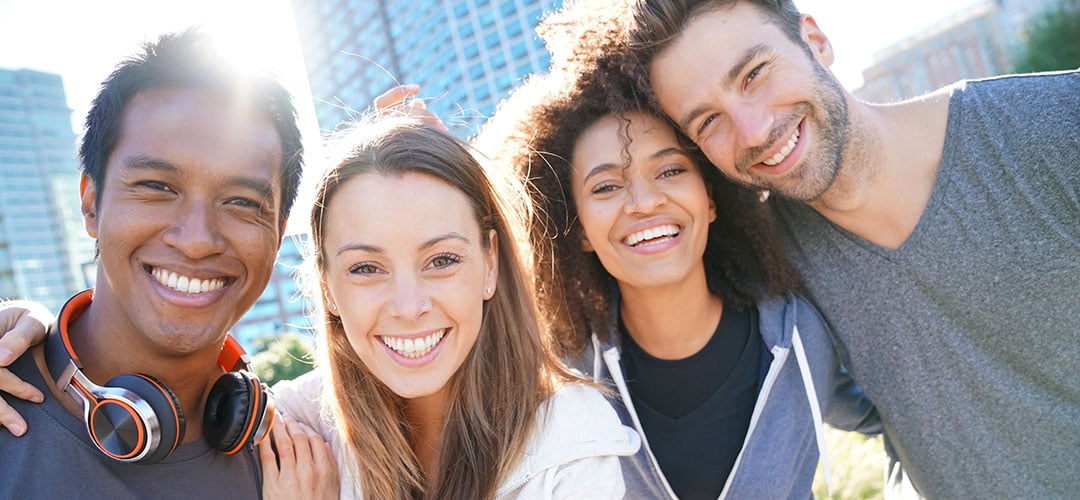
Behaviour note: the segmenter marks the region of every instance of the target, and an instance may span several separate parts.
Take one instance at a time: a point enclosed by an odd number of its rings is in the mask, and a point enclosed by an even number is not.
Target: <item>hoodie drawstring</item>
[[[794,326],[792,342],[803,381],[814,422],[815,433],[823,468],[824,476],[829,496],[832,496],[831,469],[824,439],[823,421],[820,408],[806,355],[797,326]]]

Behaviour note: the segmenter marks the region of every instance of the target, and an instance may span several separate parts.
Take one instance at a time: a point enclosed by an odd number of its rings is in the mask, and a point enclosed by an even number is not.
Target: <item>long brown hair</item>
[[[511,166],[516,173],[529,181],[529,192],[535,206],[529,239],[534,247],[537,293],[541,308],[563,355],[577,355],[585,346],[590,331],[604,339],[613,328],[616,283],[594,254],[581,251],[581,229],[570,185],[574,147],[580,134],[602,117],[618,112],[645,111],[670,124],[638,84],[639,63],[626,44],[628,8],[624,2],[568,2],[563,10],[549,16],[539,30],[554,53],[550,73],[533,78],[502,103],[494,119],[487,124],[477,137],[477,147],[495,161]],[[677,137],[699,166],[716,207],[717,219],[709,227],[708,243],[703,257],[709,291],[730,305],[743,306],[755,303],[764,296],[800,287],[800,281],[784,254],[770,205],[758,202],[758,193],[724,178],[692,142],[673,126]],[[630,139],[622,130],[624,155]]]
[[[325,287],[324,209],[347,180],[366,174],[399,176],[416,171],[446,181],[469,199],[483,235],[494,229],[498,244],[498,280],[494,296],[485,303],[481,327],[474,347],[450,383],[450,395],[443,428],[438,474],[426,478],[410,445],[412,432],[404,411],[405,401],[375,378],[352,349],[339,318],[328,313],[323,293],[323,324],[331,383],[325,387],[347,454],[343,470],[359,470],[359,483],[366,498],[383,499],[431,498],[492,498],[510,467],[519,460],[535,426],[537,410],[569,375],[543,342],[528,271],[520,259],[516,233],[522,232],[521,193],[506,190],[507,178],[497,179],[477,161],[466,145],[447,135],[408,118],[381,118],[357,125],[337,140],[344,147],[317,186],[311,221],[313,251],[321,286]]]

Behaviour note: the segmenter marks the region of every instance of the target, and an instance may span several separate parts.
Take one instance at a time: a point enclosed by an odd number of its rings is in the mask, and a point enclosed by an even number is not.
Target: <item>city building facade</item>
[[[498,102],[529,74],[546,71],[550,57],[534,30],[543,15],[562,3],[557,0],[292,0],[293,8],[319,124],[324,133],[335,129],[342,120],[356,116],[369,108],[374,98],[397,83],[415,83],[424,86],[421,95],[429,108],[441,117],[459,137],[468,137],[493,113]]]
[[[77,289],[87,287],[94,257],[94,245],[83,228],[79,199],[79,172],[75,149],[75,136],[62,80],[59,75],[24,69],[14,70],[0,69],[0,299],[19,298],[37,300],[55,311]]]
[[[1057,0],[985,0],[944,19],[931,27],[879,52],[871,66],[863,71],[864,84],[853,93],[862,100],[882,103],[893,102],[927,93],[960,80],[988,77],[1012,72],[1014,55],[1023,43],[1025,25],[1031,17],[1054,5]]]
[[[306,336],[313,335],[313,317],[308,306],[308,300],[302,292],[303,282],[304,258],[307,250],[308,238],[305,234],[288,235],[283,240],[270,280],[265,290],[252,307],[240,320],[230,332],[250,352],[256,344],[255,339],[277,336],[285,332],[297,332]]]

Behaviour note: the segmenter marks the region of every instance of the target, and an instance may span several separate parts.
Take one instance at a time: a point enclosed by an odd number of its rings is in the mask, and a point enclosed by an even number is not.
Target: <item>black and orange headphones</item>
[[[92,299],[92,290],[86,290],[70,298],[60,311],[56,326],[46,339],[46,360],[51,376],[58,386],[83,407],[83,419],[92,441],[104,454],[119,461],[152,464],[165,459],[182,443],[185,429],[185,419],[180,405],[172,391],[152,376],[140,373],[119,375],[111,379],[103,386],[96,385],[83,374],[82,366],[69,341],[68,325],[88,308]],[[259,443],[268,435],[274,419],[274,401],[271,391],[252,373],[246,354],[235,339],[228,335],[217,363],[227,372],[216,381],[208,395],[203,416],[203,434],[211,446],[228,454],[236,453],[249,443]]]

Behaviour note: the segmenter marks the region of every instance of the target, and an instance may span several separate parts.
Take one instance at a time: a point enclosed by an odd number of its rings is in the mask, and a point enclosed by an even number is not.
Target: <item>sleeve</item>
[[[307,425],[321,434],[326,435],[322,423],[320,402],[323,383],[322,371],[317,368],[293,380],[282,381],[274,385],[271,390],[274,394],[276,407],[278,411],[294,419]]]
[[[823,354],[827,353],[828,367],[825,384],[816,389],[823,407],[822,420],[836,429],[859,432],[865,434],[878,434],[882,432],[880,416],[876,408],[842,363],[840,355],[833,345],[833,334],[815,307],[806,299],[797,296],[799,314],[798,321],[800,331],[804,332],[803,340],[814,339]],[[820,374],[813,377],[818,380]],[[824,361],[824,356],[817,359]]]

